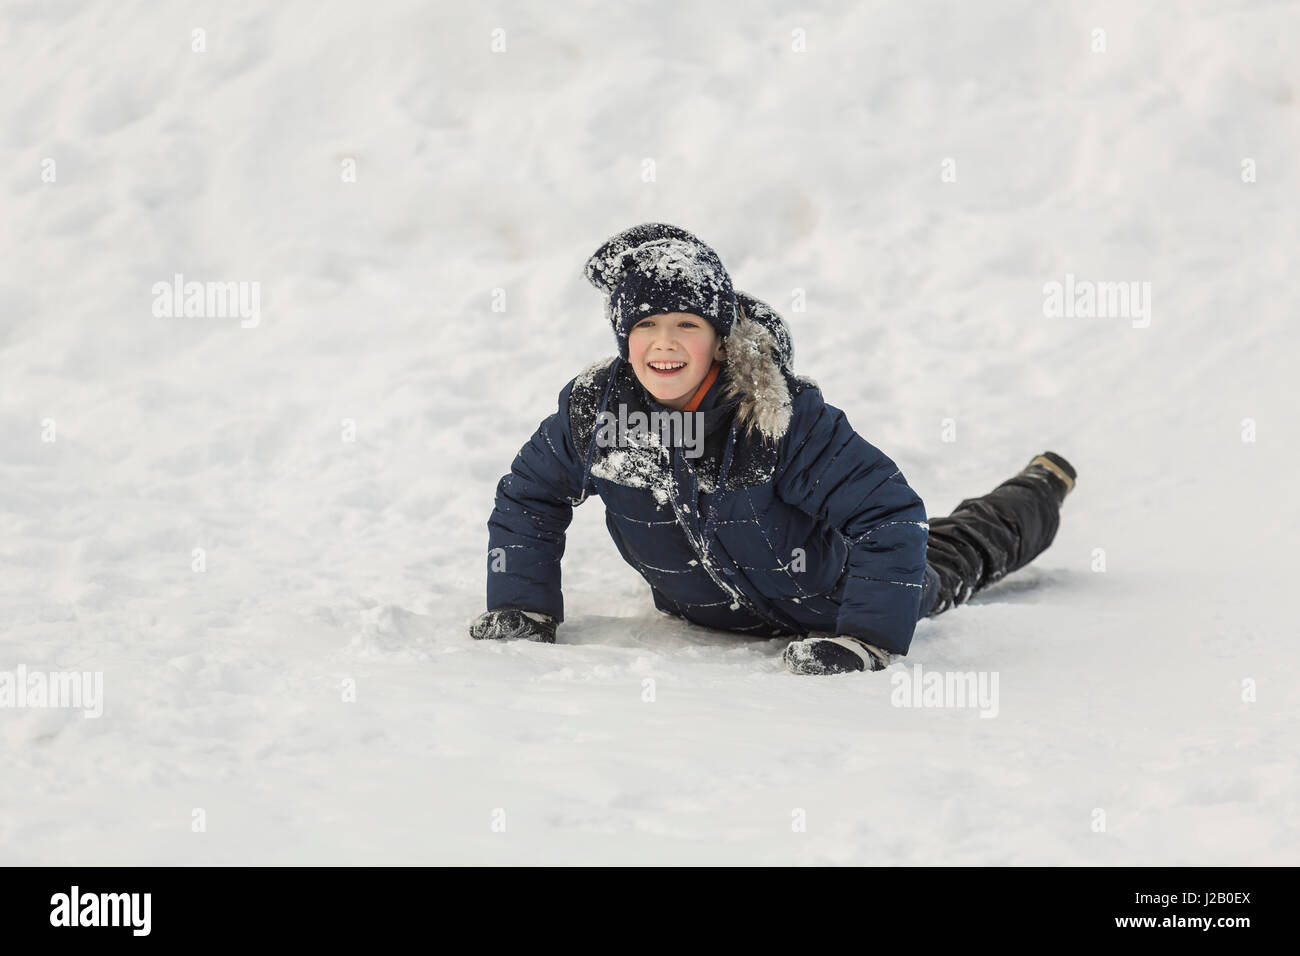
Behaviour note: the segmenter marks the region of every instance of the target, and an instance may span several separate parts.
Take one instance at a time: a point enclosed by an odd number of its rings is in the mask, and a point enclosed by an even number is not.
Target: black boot
[[[929,518],[927,561],[940,576],[940,589],[929,615],[933,616],[961,604],[986,587],[1027,564],[1050,545],[1058,529],[1060,510],[1065,497],[1072,491],[1077,477],[1074,467],[1060,455],[1049,451],[1034,457],[1027,466],[986,495],[962,501],[950,516]]]

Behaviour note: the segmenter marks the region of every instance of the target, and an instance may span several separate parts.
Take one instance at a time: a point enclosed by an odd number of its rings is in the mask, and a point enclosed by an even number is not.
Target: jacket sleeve
[[[558,622],[563,621],[563,601],[561,589],[561,560],[565,546],[565,533],[572,519],[573,506],[582,495],[584,455],[574,446],[570,432],[569,398],[575,381],[570,381],[560,392],[557,411],[546,418],[516,456],[509,472],[497,484],[494,509],[488,522],[489,548],[487,567],[487,609],[509,607],[548,614]]]
[[[807,389],[797,397],[778,463],[775,491],[779,498],[838,530],[845,537],[849,552],[836,634],[856,637],[896,654],[907,654],[917,622],[926,563],[928,523],[923,502],[891,459],[855,432],[842,411],[824,402],[818,389]]]

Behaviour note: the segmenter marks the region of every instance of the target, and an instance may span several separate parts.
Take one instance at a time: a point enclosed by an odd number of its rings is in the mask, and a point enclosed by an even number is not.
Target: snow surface
[[[103,672],[103,717],[62,709],[0,709],[0,862],[15,864],[268,863],[1297,864],[1296,426],[1298,3],[928,3],[780,5],[663,4],[166,3],[9,0],[0,9],[0,449],[0,667]],[[566,616],[556,645],[474,643],[465,628],[484,605],[486,527],[496,483],[570,377],[616,348],[599,299],[580,271],[599,243],[624,226],[650,220],[681,224],[719,251],[735,282],[787,316],[803,373],[903,470],[934,516],[989,490],[1045,448],[1064,454],[1080,471],[1051,550],[964,607],[919,624],[911,655],[881,673],[797,678],[782,667],[784,644],[688,627],[653,610],[647,586],[618,557],[598,502],[577,508],[564,565]],[[261,320],[153,317],[151,284],[184,278],[261,282]],[[1043,317],[1044,284],[1076,280],[1151,282],[1152,319]],[[894,707],[890,681],[915,669],[996,673],[999,711]]]

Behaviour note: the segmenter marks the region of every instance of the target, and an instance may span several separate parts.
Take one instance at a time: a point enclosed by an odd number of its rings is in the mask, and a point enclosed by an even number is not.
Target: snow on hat
[[[607,294],[606,313],[617,338],[621,358],[628,359],[628,335],[634,323],[648,316],[673,312],[693,313],[711,324],[722,338],[728,335],[735,317],[736,297],[731,280],[716,252],[688,231],[665,223],[644,223],[618,233],[602,244],[586,263],[585,276],[598,289]]]

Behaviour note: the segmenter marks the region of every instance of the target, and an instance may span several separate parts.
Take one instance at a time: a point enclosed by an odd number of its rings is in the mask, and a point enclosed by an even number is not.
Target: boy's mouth
[[[647,367],[658,377],[671,377],[682,372],[686,366],[687,363],[683,361],[664,361],[656,360],[652,362],[647,362]]]

